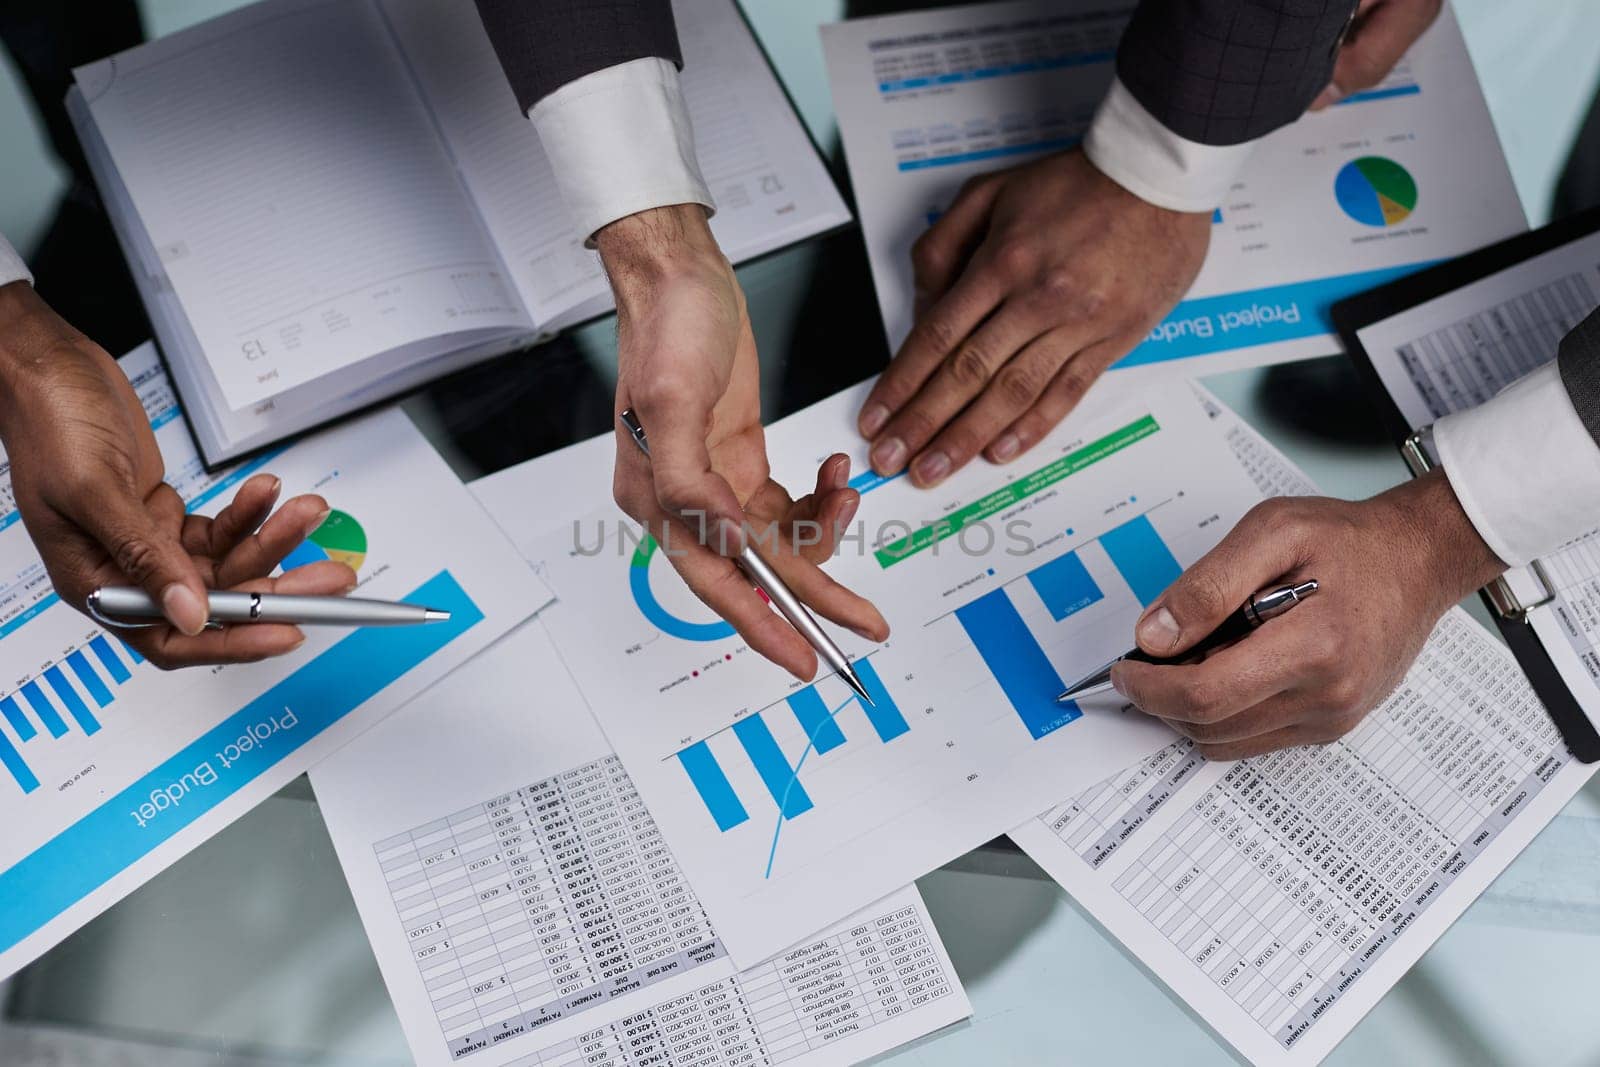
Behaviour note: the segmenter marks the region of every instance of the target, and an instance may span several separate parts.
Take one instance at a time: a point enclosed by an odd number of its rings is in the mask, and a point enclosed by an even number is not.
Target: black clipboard
[[[1331,316],[1348,354],[1368,387],[1378,411],[1414,477],[1426,472],[1431,462],[1418,428],[1410,425],[1381,379],[1372,359],[1357,336],[1359,330],[1503,270],[1600,231],[1600,207],[1503,241],[1335,304]],[[1538,635],[1525,617],[1526,611],[1549,601],[1523,605],[1502,579],[1479,592],[1507,643],[1575,757],[1586,764],[1600,761],[1600,734],[1563,680]],[[1535,575],[1549,587],[1549,580],[1535,563]]]

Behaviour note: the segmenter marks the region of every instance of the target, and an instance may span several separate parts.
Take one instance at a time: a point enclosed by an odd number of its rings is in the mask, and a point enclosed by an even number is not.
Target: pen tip
[[[424,617],[425,622],[439,622],[451,620],[451,612],[446,610],[427,608],[426,607]]]

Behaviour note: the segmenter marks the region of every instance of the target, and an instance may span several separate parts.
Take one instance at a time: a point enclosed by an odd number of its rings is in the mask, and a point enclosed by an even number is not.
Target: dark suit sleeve
[[[670,0],[476,0],[480,17],[523,112],[560,87],[592,72],[636,59],[658,57],[683,65]]]
[[[1297,119],[1330,81],[1338,48],[1356,6],[1356,0],[1143,0],[1133,15],[1119,47],[1116,66],[1119,79],[1148,112],[1174,133],[1201,144],[1232,145],[1255,139]]]
[[[1600,310],[1596,310],[1582,321],[1562,340],[1558,352],[1559,373],[1573,405],[1592,438],[1600,446]]]

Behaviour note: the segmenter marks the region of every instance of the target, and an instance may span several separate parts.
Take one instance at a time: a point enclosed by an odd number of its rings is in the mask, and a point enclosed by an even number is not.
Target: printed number
[[[242,343],[241,347],[242,353],[248,360],[255,360],[266,356],[266,350],[262,342],[258,339],[253,339]]]
[[[782,192],[784,187],[778,175],[774,174],[768,174],[761,177],[761,190],[763,194],[770,195],[776,194]]]

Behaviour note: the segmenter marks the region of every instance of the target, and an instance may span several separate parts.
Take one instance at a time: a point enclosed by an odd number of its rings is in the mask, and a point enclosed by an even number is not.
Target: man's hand
[[[970,180],[944,215],[919,239],[912,252],[918,314],[911,333],[868,397],[857,422],[861,433],[872,441],[871,464],[882,475],[909,468],[917,486],[935,486],[980,453],[996,463],[1010,461],[1037,442],[1068,413],[1109,364],[1132,349],[1187,291],[1204,258],[1210,237],[1210,215],[1169,211],[1141,200],[1105,176],[1077,150]]]
[[[166,668],[202,663],[251,661],[292,650],[305,639],[297,626],[267,624],[204,630],[208,587],[304,594],[338,594],[354,587],[354,573],[341,563],[315,563],[273,580],[266,576],[325,516],[328,504],[317,496],[297,497],[272,514],[280,483],[268,474],[249,479],[214,519],[185,514],[183,501],[163,479],[163,463],[143,407],[112,357],[57,317],[25,282],[0,287],[0,437],[5,444],[17,506],[59,596],[81,612],[90,590],[103,585],[139,585],[163,607],[168,624],[119,633],[155,665]]]
[[[1353,23],[1337,58],[1331,84],[1322,91],[1309,108],[1314,111],[1330,106],[1349,94],[1373,88],[1386,78],[1404,54],[1433,22],[1441,9],[1443,0],[1361,0]]]
[[[833,554],[838,534],[854,517],[860,494],[846,487],[849,460],[837,454],[820,467],[815,492],[796,502],[770,475],[760,418],[759,364],[742,292],[698,205],[651,209],[601,228],[596,240],[617,298],[619,350],[617,413],[632,407],[649,436],[651,454],[647,459],[619,426],[614,494],[619,505],[660,539],[694,594],[735,627],[753,649],[807,681],[816,673],[816,655],[800,634],[770,608],[728,556],[741,548],[747,522],[762,538],[774,525],[781,538],[761,543],[764,555],[801,600],[821,615],[877,642],[887,638],[888,624],[871,604],[826,576],[817,564]],[[793,537],[798,521],[821,537]]]
[[[1284,747],[1333,741],[1351,730],[1396,687],[1443,613],[1469,592],[1489,582],[1506,569],[1471,526],[1443,473],[1437,472],[1360,503],[1314,498],[1278,498],[1256,506],[1217,547],[1189,568],[1142,616],[1135,631],[1141,649],[1160,656],[1179,656],[1260,589],[1314,578],[1322,584],[1317,594],[1295,609],[1263,624],[1256,632],[1192,665],[1159,666],[1126,661],[1113,668],[1113,685],[1133,704],[1196,741],[1208,759],[1237,759]]]

